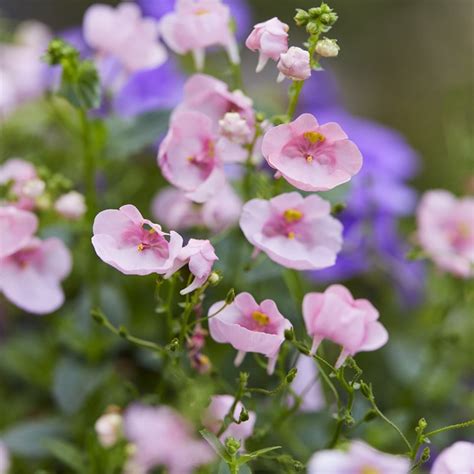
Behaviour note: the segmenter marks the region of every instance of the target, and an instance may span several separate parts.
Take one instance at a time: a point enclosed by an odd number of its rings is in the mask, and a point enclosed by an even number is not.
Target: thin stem
[[[289,89],[289,101],[288,108],[286,113],[288,121],[291,121],[295,113],[299,99],[300,94],[305,81],[293,81],[293,82]]]
[[[424,434],[425,437],[427,437],[435,435],[439,433],[451,430],[463,428],[468,427],[474,425],[474,419],[468,421],[446,426],[430,432]]]
[[[173,319],[172,304],[176,283],[176,279],[173,275],[169,280],[169,285],[167,298],[166,317],[168,330],[168,334],[170,338],[173,336]]]

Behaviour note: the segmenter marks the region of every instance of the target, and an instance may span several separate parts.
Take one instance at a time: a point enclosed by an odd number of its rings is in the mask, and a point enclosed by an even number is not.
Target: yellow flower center
[[[381,474],[379,470],[376,468],[369,466],[365,466],[361,469],[360,474]]]
[[[202,8],[195,11],[195,13],[196,15],[201,16],[209,13],[209,10]]]
[[[269,316],[266,314],[262,312],[258,311],[254,311],[251,316],[254,320],[260,326],[265,326],[269,324],[270,320]]]
[[[301,220],[303,216],[303,214],[300,210],[291,208],[290,208],[286,210],[285,210],[283,214],[285,220],[289,223],[297,222]]]
[[[306,154],[306,158],[305,156],[307,162],[310,163],[313,161],[313,156],[309,154],[307,156]]]
[[[312,131],[308,131],[310,132],[306,132],[303,134],[304,138],[312,144],[325,141],[325,136],[318,132]]]
[[[288,239],[292,240],[295,239],[295,233],[292,231],[288,232],[288,236],[287,234]]]
[[[140,252],[144,250],[144,246],[141,242],[137,247],[138,251]]]

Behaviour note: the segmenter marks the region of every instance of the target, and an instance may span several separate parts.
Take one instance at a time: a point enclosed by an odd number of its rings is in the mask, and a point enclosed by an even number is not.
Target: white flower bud
[[[100,444],[104,447],[110,447],[116,444],[121,435],[122,431],[122,427],[123,421],[121,413],[111,412],[103,415],[96,421],[95,426],[95,430],[99,440]]]
[[[220,133],[231,141],[235,143],[241,144],[245,143],[249,141],[251,132],[249,127],[247,123],[238,113],[232,112],[227,112],[224,116],[219,122]]]
[[[55,203],[54,208],[59,214],[68,219],[79,219],[85,213],[86,209],[85,199],[83,195],[75,191],[72,191],[59,197]]]
[[[318,41],[316,45],[315,52],[323,57],[334,57],[338,56],[340,48],[335,40],[325,38]]]
[[[40,196],[44,193],[46,187],[45,182],[39,179],[35,178],[29,180],[25,182],[22,188],[21,192],[23,196],[34,199]]]

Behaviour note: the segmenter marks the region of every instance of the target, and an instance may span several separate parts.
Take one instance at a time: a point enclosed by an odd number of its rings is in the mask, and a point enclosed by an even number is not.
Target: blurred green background
[[[333,0],[328,3],[339,13],[340,19],[331,34],[339,40],[341,51],[339,58],[329,62],[340,83],[346,104],[353,113],[376,119],[401,131],[422,156],[425,165],[416,185],[421,189],[443,187],[459,193],[469,191],[474,185],[468,179],[474,170],[474,0]],[[2,0],[0,9],[7,18],[15,20],[36,19],[46,23],[56,30],[80,24],[84,11],[92,1],[80,0]],[[308,8],[318,3],[311,0],[248,0],[257,22],[275,15],[289,23],[295,7]],[[104,1],[115,5],[119,2]]]

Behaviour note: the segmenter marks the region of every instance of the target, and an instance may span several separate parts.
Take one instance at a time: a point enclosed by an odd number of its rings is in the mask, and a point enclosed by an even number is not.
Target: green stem
[[[472,426],[474,425],[474,419],[468,421],[446,426],[430,432],[424,434],[425,437],[429,437],[437,434],[443,432],[451,430],[463,428],[467,427]]]
[[[305,81],[293,81],[293,82],[289,89],[289,101],[288,108],[286,113],[288,121],[291,121],[295,113],[301,91]]]
[[[168,332],[169,338],[173,337],[173,318],[172,305],[175,287],[176,285],[176,280],[173,275],[169,280],[169,285],[167,298],[166,317]]]

